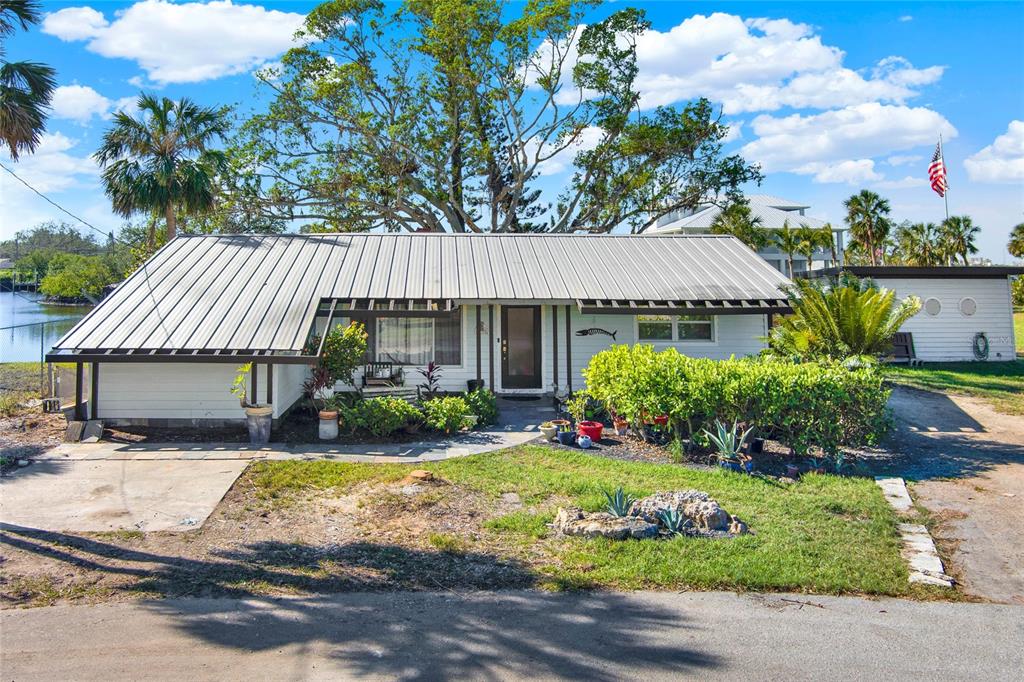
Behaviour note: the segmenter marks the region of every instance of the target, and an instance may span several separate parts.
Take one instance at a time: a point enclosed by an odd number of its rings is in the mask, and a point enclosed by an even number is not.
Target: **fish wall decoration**
[[[576,331],[576,336],[604,335],[609,336],[614,340],[616,340],[617,331],[612,332],[599,328],[587,328]]]

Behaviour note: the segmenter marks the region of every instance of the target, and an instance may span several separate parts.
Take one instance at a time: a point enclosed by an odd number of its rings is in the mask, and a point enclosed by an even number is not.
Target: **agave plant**
[[[704,432],[715,447],[720,459],[727,460],[738,460],[747,439],[753,431],[753,426],[738,434],[738,424],[735,420],[729,428],[720,421],[716,419],[715,424],[716,434],[705,429]]]
[[[687,525],[687,517],[680,513],[677,508],[668,508],[659,510],[657,517],[671,535],[679,535],[684,533]]]
[[[636,498],[630,494],[625,492],[621,486],[612,493],[604,491],[607,500],[606,507],[607,512],[613,516],[618,517],[623,517],[627,516],[630,508]]]

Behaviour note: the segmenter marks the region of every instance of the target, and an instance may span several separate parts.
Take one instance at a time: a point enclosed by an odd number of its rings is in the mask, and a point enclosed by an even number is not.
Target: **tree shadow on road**
[[[140,551],[90,537],[4,525],[0,540],[4,545],[113,577],[112,589],[135,595],[202,598],[196,599],[149,599],[145,604],[197,642],[246,651],[266,651],[294,645],[323,647],[350,674],[421,678],[536,676],[617,679],[628,672],[628,661],[642,661],[650,669],[677,674],[720,665],[714,657],[668,643],[667,633],[691,626],[670,610],[610,592],[551,593],[528,589],[492,592],[468,591],[491,587],[532,588],[539,576],[525,565],[479,552],[441,552],[366,542],[321,546],[276,542],[243,545],[200,559]],[[296,596],[267,596],[268,591]]]

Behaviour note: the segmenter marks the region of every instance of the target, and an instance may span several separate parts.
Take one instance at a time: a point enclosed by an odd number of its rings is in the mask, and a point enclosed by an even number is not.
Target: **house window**
[[[666,315],[638,315],[638,331],[640,340],[649,341],[671,341],[673,338],[673,318]]]
[[[383,317],[377,318],[372,341],[375,360],[402,365],[427,365],[431,360],[441,365],[461,365],[461,310],[455,310],[449,315],[441,317]]]
[[[931,316],[936,316],[940,313],[942,308],[941,303],[937,298],[932,297],[927,299],[924,304],[924,309],[927,314]]]
[[[639,341],[665,342],[678,341],[682,342],[695,341],[714,341],[714,317],[709,315],[690,315],[676,316],[654,315],[639,315],[637,319]]]
[[[963,316],[973,316],[977,311],[977,304],[975,299],[969,297],[965,297],[959,303],[959,310]]]

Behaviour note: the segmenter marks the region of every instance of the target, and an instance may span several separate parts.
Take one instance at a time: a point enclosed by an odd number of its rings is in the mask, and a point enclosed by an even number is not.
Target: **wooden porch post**
[[[75,394],[75,410],[74,412],[76,421],[84,421],[86,416],[83,407],[83,383],[84,379],[83,362],[76,362],[76,369]]]
[[[95,420],[98,419],[98,402],[99,384],[98,386],[99,365],[98,361],[91,363],[91,380],[90,405],[91,419]]]
[[[273,364],[267,363],[267,405],[273,405]]]
[[[478,303],[475,307],[475,322],[476,332],[475,336],[476,344],[476,380],[479,382],[482,378],[482,359],[481,355],[482,339],[482,329],[481,331],[482,321],[481,316],[482,310],[482,306]],[[489,387],[492,391],[494,387]]]
[[[558,309],[557,305],[551,305],[553,322],[552,321],[553,338],[552,350],[553,356],[553,382],[556,392],[558,388],[559,367],[558,369]]]
[[[494,315],[493,304],[488,304],[489,354],[488,352],[489,362],[489,387],[491,391],[495,391],[495,387],[494,378],[495,374],[494,365],[494,348],[495,344],[494,321]]]
[[[251,389],[250,398],[252,404],[258,404],[258,364],[254,362],[251,365],[250,378],[251,376]]]
[[[571,304],[566,306],[565,324],[566,346],[566,352],[567,390],[571,395],[572,391],[572,382],[573,376],[571,354],[571,340],[572,336],[571,327]]]

